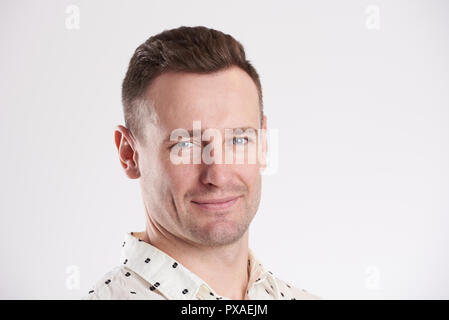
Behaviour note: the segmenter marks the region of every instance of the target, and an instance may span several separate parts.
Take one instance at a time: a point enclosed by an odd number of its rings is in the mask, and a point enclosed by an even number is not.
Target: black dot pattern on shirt
[[[156,290],[156,288],[160,286],[160,282],[156,282],[148,288],[152,291]],[[173,262],[172,267],[173,268],[177,268],[179,264],[177,262]],[[182,294],[186,294],[190,291],[186,288],[182,290]],[[152,260],[149,257],[145,259],[144,263],[148,263]],[[128,277],[132,274],[130,272],[126,272],[124,276]],[[107,279],[104,284],[109,284],[111,281],[111,279]],[[270,291],[269,290],[265,288],[266,293],[270,295],[271,295]],[[283,292],[279,292],[282,297],[285,297],[285,294]],[[125,259],[123,263],[124,264],[128,263],[128,259]],[[224,298],[221,297],[216,297],[216,300],[220,300]],[[88,294],[94,293],[94,290],[90,290]],[[123,248],[126,244],[126,241],[124,241],[122,245]],[[131,294],[138,294],[134,291],[130,291]],[[215,296],[213,292],[209,292],[211,296]],[[248,266],[252,265],[251,264],[250,260],[248,260]],[[261,281],[261,278],[259,278],[255,281],[257,282]],[[273,285],[269,285],[273,291],[274,289]],[[285,285],[289,288],[291,288],[292,287],[288,284]],[[292,296],[291,300],[296,300],[296,298]],[[272,275],[274,274],[270,271],[267,272]],[[246,290],[248,295],[250,290]],[[138,239],[138,240],[139,242],[144,240]],[[306,290],[302,289],[302,291],[306,292]],[[133,235],[132,231],[130,235]],[[260,262],[258,266],[261,266]]]
[[[94,290],[91,290],[88,292],[89,294],[94,293]]]
[[[108,284],[112,281],[109,279],[105,281],[105,284]]]

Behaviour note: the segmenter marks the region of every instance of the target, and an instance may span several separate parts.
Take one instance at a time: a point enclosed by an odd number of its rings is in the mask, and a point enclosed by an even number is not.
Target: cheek
[[[238,174],[245,184],[249,190],[249,192],[251,192],[258,188],[261,182],[261,177],[260,173],[259,166],[255,165],[247,165],[236,169],[238,173]]]
[[[242,175],[243,176],[247,179],[252,180],[257,180],[260,176],[260,165],[256,164],[247,164],[243,166],[243,167],[240,171]]]
[[[192,165],[188,165],[182,164],[178,165],[174,165],[169,162],[165,167],[165,179],[170,185],[174,197],[179,198],[184,197],[185,194],[194,184],[197,178],[195,171]]]

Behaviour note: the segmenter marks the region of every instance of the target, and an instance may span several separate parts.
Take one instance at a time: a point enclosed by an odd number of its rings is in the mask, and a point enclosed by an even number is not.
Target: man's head
[[[258,161],[254,163],[202,163],[174,164],[170,157],[174,147],[192,151],[204,148],[203,143],[197,144],[192,140],[180,142],[170,140],[171,133],[178,128],[194,130],[194,121],[200,121],[201,129],[215,129],[222,133],[223,140],[212,138],[215,153],[218,146],[225,148],[226,144],[234,150],[234,159],[239,152],[247,156],[250,144],[266,153],[266,140],[260,142],[236,135],[227,140],[225,129],[240,128],[266,129],[266,118],[263,114],[261,85],[256,71],[246,59],[243,46],[230,36],[204,27],[181,27],[152,37],[136,49],[123,83],[122,92],[126,127],[119,126],[114,134],[122,166],[130,178],[139,178],[148,219],[160,232],[168,233],[187,242],[204,246],[218,246],[233,243],[244,235],[259,206],[261,190],[260,169],[264,166]],[[221,206],[210,202],[229,197],[238,199]],[[243,144],[239,150],[236,144]]]

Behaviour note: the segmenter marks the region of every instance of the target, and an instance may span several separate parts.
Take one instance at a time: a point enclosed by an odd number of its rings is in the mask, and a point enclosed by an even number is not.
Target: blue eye
[[[236,144],[244,144],[248,143],[248,138],[246,137],[234,137],[233,139],[233,143]]]
[[[193,143],[189,141],[180,141],[182,142],[178,142],[177,144],[174,144],[178,146],[181,148],[185,148],[189,147],[193,145]]]

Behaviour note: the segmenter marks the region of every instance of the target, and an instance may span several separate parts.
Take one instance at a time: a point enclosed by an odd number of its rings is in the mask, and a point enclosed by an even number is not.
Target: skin
[[[166,141],[173,129],[179,128],[192,129],[194,120],[201,120],[201,129],[212,128],[220,130],[224,139],[224,128],[261,128],[260,110],[257,89],[251,78],[237,66],[209,74],[179,73],[164,73],[156,78],[146,91],[146,98],[150,101],[158,121],[146,121],[144,129],[144,139],[136,139],[128,129],[120,125],[115,130],[115,140],[121,164],[128,178],[139,179],[146,213],[146,230],[134,235],[163,251],[181,263],[211,286],[218,294],[234,299],[245,299],[249,275],[247,266],[249,226],[258,209],[261,193],[261,171],[265,166],[258,159],[256,163],[208,164],[173,164],[170,160],[170,149],[177,141]],[[236,203],[224,213],[205,211],[194,204],[191,200],[224,198],[230,196],[240,196]],[[266,155],[266,140],[262,138],[262,155]],[[263,116],[262,128],[267,129],[267,118]],[[211,142],[203,140],[203,145]],[[218,148],[224,144],[215,144]],[[214,142],[225,142],[213,139]]]

